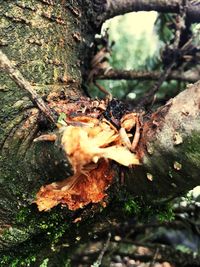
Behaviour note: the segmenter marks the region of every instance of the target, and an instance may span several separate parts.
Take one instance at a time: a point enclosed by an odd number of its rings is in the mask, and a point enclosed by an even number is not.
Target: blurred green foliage
[[[157,70],[162,72],[163,66],[161,56],[165,46],[173,41],[175,28],[173,23],[175,19],[172,15],[164,14],[157,15],[157,12],[139,12],[135,13],[131,13],[117,17],[105,23],[102,28],[102,35],[104,30],[108,28],[110,42],[114,41],[115,43],[112,49],[111,55],[109,59],[109,63],[113,69],[130,70]],[[116,97],[122,99],[132,100],[140,98],[154,85],[155,81],[151,81],[147,80],[141,81],[134,80],[130,81],[122,80],[99,80],[98,83],[102,85]],[[162,99],[166,100],[174,96],[185,88],[186,84],[183,82],[172,81],[164,82],[157,94],[157,99],[159,100],[159,104],[163,104]],[[99,92],[95,86],[92,86],[88,92],[93,96],[104,97],[103,93]]]

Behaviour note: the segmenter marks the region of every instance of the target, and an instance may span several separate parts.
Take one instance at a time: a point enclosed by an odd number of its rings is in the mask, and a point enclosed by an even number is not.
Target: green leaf
[[[58,119],[57,123],[61,124],[64,125],[62,124],[66,125],[66,121],[65,123],[66,118],[66,114],[62,112],[61,112]]]

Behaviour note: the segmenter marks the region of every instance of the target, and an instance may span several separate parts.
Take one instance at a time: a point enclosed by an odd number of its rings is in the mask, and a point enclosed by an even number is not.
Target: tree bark
[[[95,31],[85,11],[85,5],[80,1],[50,1],[46,0],[18,1],[8,1],[0,3],[1,37],[1,49],[7,56],[15,67],[31,85],[38,95],[44,99],[47,105],[56,97],[70,98],[72,102],[78,100],[84,93],[81,86],[82,78],[91,56],[91,43],[94,39]],[[31,101],[28,93],[17,85],[3,69],[0,73],[0,103],[1,107],[0,116],[1,121],[0,138],[1,153],[0,164],[1,175],[0,204],[0,225],[1,231],[0,250],[5,250],[27,240],[31,235],[41,232],[40,222],[36,218],[28,231],[27,225],[20,223],[18,218],[24,208],[30,206],[35,198],[35,194],[42,184],[52,181],[57,174],[55,167],[59,169],[58,179],[69,176],[70,172],[68,165],[52,145],[42,143],[35,145],[32,140],[43,131],[51,131],[52,126]],[[29,212],[34,214],[34,210]]]
[[[101,74],[97,75],[96,79],[109,80],[122,80],[120,79],[129,80],[158,80],[160,77],[161,73],[158,71],[142,71],[128,70],[124,70],[112,69],[105,73],[106,74]],[[194,71],[183,72],[175,71],[171,72],[171,73],[167,78],[166,80],[172,80],[183,81],[192,83],[197,82],[200,78],[199,71],[194,70]]]
[[[106,20],[118,15],[122,15],[129,12],[146,11],[155,11],[165,13],[179,13],[181,8],[182,2],[183,1],[177,0],[169,0],[171,1],[161,0],[157,1],[157,0],[153,1],[139,0],[105,0],[107,1],[102,1],[100,5],[98,6],[96,3],[96,9],[99,16],[98,17],[97,22],[100,23],[104,22]],[[196,23],[200,22],[200,13],[199,4],[192,4],[189,0],[186,7],[186,13],[188,18],[191,23]],[[102,12],[102,8],[99,7],[102,6],[102,4],[104,8],[104,12]],[[95,1],[98,2],[100,1]]]
[[[16,266],[38,266],[48,258],[50,266],[62,266],[61,259],[56,254],[65,255],[65,245],[70,245],[69,252],[80,232],[87,239],[94,229],[99,229],[107,227],[107,223],[101,223],[97,217],[91,220],[94,215],[102,210],[102,205],[89,205],[76,211],[71,211],[64,207],[54,208],[48,212],[39,212],[34,203],[36,194],[42,186],[53,182],[60,181],[72,175],[73,171],[68,159],[59,146],[57,142],[33,142],[34,139],[43,134],[50,133],[58,134],[58,130],[41,113],[37,106],[32,103],[27,92],[14,83],[5,71],[0,72],[0,81],[1,109],[0,113],[1,125],[0,136],[1,144],[0,168],[1,172],[0,205],[0,235],[1,266],[8,266],[15,261]],[[88,108],[86,115],[91,117],[96,109],[92,100],[87,99],[81,86],[83,76],[88,69],[92,51],[91,46],[97,29],[94,22],[95,13],[90,2],[74,1],[67,2],[59,0],[55,1],[48,0],[14,1],[3,1],[0,5],[1,31],[1,49],[8,57],[12,63],[30,83],[39,96],[43,98],[47,106],[58,115],[66,111],[64,106],[70,114],[74,111],[83,113],[85,107]],[[153,201],[166,200],[190,189],[194,186],[199,184],[199,168],[200,164],[199,147],[199,123],[200,119],[199,108],[200,84],[198,83],[154,113],[144,118],[143,130],[137,152],[142,165],[132,168],[125,168],[125,184],[133,197],[143,196]],[[121,189],[116,181],[121,171],[121,167],[118,163],[113,184],[108,192],[108,200],[116,199]],[[75,224],[81,218],[83,223]],[[22,250],[19,254],[19,245]]]
[[[142,150],[143,158],[143,164],[130,170],[126,172],[127,176],[127,185],[133,195],[142,195],[151,201],[155,199],[158,201],[165,200],[180,195],[198,185],[199,185],[200,150],[199,145],[199,140],[200,100],[200,83],[198,82],[187,89],[174,98],[170,100],[167,104],[151,115],[150,120],[144,123],[142,137],[138,151]]]

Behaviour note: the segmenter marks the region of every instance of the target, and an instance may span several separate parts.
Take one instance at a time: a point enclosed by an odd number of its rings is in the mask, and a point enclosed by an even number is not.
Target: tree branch
[[[139,143],[138,151],[143,157],[143,164],[127,171],[125,174],[125,180],[127,184],[127,189],[130,190],[133,195],[143,196],[152,201],[154,197],[161,203],[161,199],[166,200],[182,194],[186,192],[199,184],[199,170],[200,166],[199,141],[200,101],[200,83],[198,82],[181,93],[156,112],[152,114],[150,120],[144,123],[142,136]],[[186,184],[191,186],[190,188],[186,188]],[[134,175],[137,179],[132,179]]]
[[[161,75],[159,71],[144,71],[126,70],[112,69],[107,72],[108,73],[97,75],[96,79],[107,80],[123,80],[121,79],[128,80],[158,80],[160,76]],[[199,80],[200,80],[200,72],[196,71],[181,72],[177,71],[172,71],[170,75],[168,76],[166,80],[173,80],[189,82],[193,83]]]
[[[41,187],[36,197],[36,202],[40,211],[44,210],[48,210],[61,203],[67,205],[69,209],[75,210],[90,203],[95,203],[102,200],[103,192],[111,182],[113,177],[120,175],[119,171],[123,172],[125,178],[124,185],[127,185],[127,189],[133,197],[140,197],[145,198],[152,202],[157,202],[168,201],[173,198],[188,191],[199,184],[200,154],[199,144],[200,144],[199,126],[200,118],[200,83],[197,83],[177,96],[155,112],[142,118],[142,114],[138,113],[140,126],[136,127],[133,140],[138,135],[140,139],[134,153],[129,152],[126,138],[117,127],[123,127],[114,116],[116,111],[118,116],[122,106],[115,100],[111,101],[108,105],[105,112],[101,113],[101,118],[98,122],[91,117],[91,125],[85,124],[85,121],[72,121],[58,134],[57,141],[60,140],[60,146],[65,153],[67,161],[73,163],[74,175],[64,180],[55,182]],[[114,174],[112,171],[112,163],[108,159],[115,161],[119,168]],[[110,118],[111,115],[111,119],[105,129],[105,125],[100,122]],[[74,191],[78,197],[76,201],[73,199]],[[98,191],[93,191],[93,188],[98,188]],[[117,111],[113,108],[110,107],[117,107]],[[119,120],[123,122],[123,117]],[[67,113],[67,117],[71,117]],[[59,146],[59,142],[55,146]],[[123,170],[123,166],[127,168]]]
[[[53,115],[51,111],[48,106],[44,103],[43,99],[37,94],[33,87],[23,76],[18,70],[14,68],[11,62],[5,54],[0,50],[0,70],[1,70],[5,71],[16,84],[22,89],[26,90],[29,94],[30,98],[34,104],[35,103],[36,103],[38,107],[46,116],[49,120],[55,124],[55,119],[54,121]]]
[[[158,80],[149,91],[149,92],[146,93],[139,102],[138,106],[144,106],[144,107],[150,104],[150,102],[152,106],[155,99],[155,96],[158,91],[163,83],[167,78],[170,74],[172,70],[176,65],[176,57],[172,57],[171,61],[168,65],[164,67],[163,74],[162,72]],[[180,14],[176,16],[176,24],[175,22],[176,29],[174,37],[174,41],[172,45],[173,52],[174,50],[175,52],[178,48],[179,49],[181,34],[185,27],[185,21],[187,4],[187,0],[183,0],[185,1],[182,1],[182,5],[181,7]],[[181,47],[180,50],[181,52]]]
[[[178,0],[168,0],[170,1],[162,0],[159,1],[155,0],[107,0],[106,4],[105,5],[105,12],[100,14],[99,13],[98,19],[101,23],[108,19],[109,19],[118,15],[122,15],[126,13],[132,12],[143,11],[154,11],[166,13],[179,13],[180,11],[180,6],[182,5],[182,1]],[[187,16],[191,22],[200,22],[200,11],[199,4],[191,3],[194,1],[190,1],[188,4],[186,8],[186,12]]]

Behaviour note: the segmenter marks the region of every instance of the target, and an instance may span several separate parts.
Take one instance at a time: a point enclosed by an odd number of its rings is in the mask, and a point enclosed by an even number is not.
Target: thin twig
[[[176,64],[176,57],[173,57],[171,63],[165,68],[158,81],[158,82],[154,84],[154,85],[150,90],[150,91],[146,93],[139,103],[138,106],[146,106],[150,104],[150,102],[152,107],[154,100],[155,102],[155,95],[160,88],[163,83],[171,73],[172,69]],[[176,18],[176,30],[174,38],[174,41],[172,45],[173,50],[176,51],[179,47],[181,35],[182,32],[185,27],[185,20],[186,14],[187,0],[183,0],[182,3],[182,5],[180,7],[180,13]]]
[[[98,257],[97,261],[90,266],[92,267],[97,267],[101,266],[102,260],[105,253],[108,248],[109,244],[110,244],[111,234],[109,231],[107,240],[105,244],[102,249],[101,252]]]
[[[149,267],[153,267],[155,263],[157,258],[158,258],[159,251],[159,247],[157,247],[155,251],[154,255],[151,262],[149,263]]]
[[[95,79],[98,80],[132,80],[136,81],[153,80],[157,80],[159,79],[161,75],[160,71],[148,71],[128,70],[114,69],[110,69],[109,71],[103,74],[99,72],[95,75]],[[197,71],[193,71],[191,70],[190,72],[172,71],[165,80],[171,80],[184,81],[188,82],[193,83],[199,80],[200,78],[200,73]]]
[[[145,94],[139,103],[138,106],[147,106],[150,102],[152,107],[154,100],[155,102],[155,95],[160,88],[164,81],[166,80],[170,73],[172,69],[175,65],[175,64],[174,60],[164,71],[161,75],[159,79],[150,90],[147,94]]]
[[[0,50],[0,70],[2,70],[6,72],[10,77],[20,88],[25,90],[29,92],[31,101],[38,106],[38,107],[45,115],[49,120],[55,124],[55,121],[53,117],[52,113],[50,109],[44,102],[40,96],[36,93],[33,87],[30,83],[30,82],[26,80],[20,72],[19,70],[18,70],[14,67],[13,66],[11,62],[5,54]]]
[[[101,85],[95,81],[94,80],[94,84],[99,90],[105,94],[106,94],[107,98],[110,100],[112,100],[112,94],[108,91]]]

